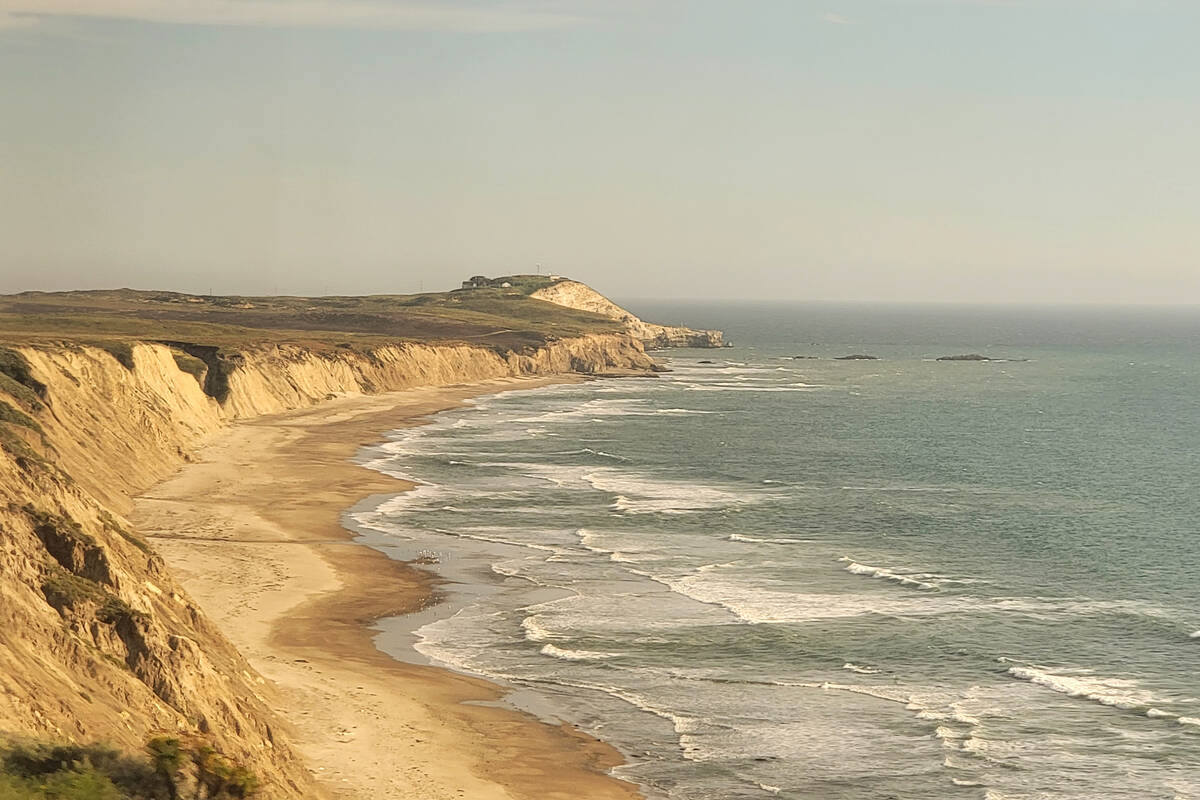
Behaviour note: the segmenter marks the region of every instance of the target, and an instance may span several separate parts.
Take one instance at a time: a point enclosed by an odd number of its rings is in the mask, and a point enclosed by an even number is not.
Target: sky
[[[618,298],[1021,303],[1200,304],[1200,3],[1192,0],[530,0],[519,2],[373,0],[0,0],[0,292],[127,287],[224,294],[343,294],[446,289],[470,275],[542,272],[570,275]]]

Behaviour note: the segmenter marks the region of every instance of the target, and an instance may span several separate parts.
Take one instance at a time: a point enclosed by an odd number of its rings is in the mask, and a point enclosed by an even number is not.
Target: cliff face
[[[591,312],[622,322],[627,332],[642,342],[645,347],[655,349],[671,347],[696,347],[705,348],[720,347],[724,344],[722,332],[715,330],[697,330],[679,326],[667,326],[646,322],[584,284],[569,280],[560,280],[531,293],[531,297],[566,307]]]
[[[121,360],[95,347],[57,344],[0,351],[0,731],[79,741],[103,740],[137,750],[155,732],[202,734],[227,755],[245,763],[264,780],[266,797],[315,797],[308,770],[291,751],[269,708],[270,690],[184,593],[153,552],[123,518],[132,497],[175,470],[205,438],[231,420],[302,407],[342,393],[368,393],[520,375],[650,369],[653,365],[638,342],[620,334],[558,340],[523,354],[465,346],[395,345],[368,351],[314,351],[296,347],[269,347],[218,358],[192,346],[193,356],[161,344],[134,344]]]

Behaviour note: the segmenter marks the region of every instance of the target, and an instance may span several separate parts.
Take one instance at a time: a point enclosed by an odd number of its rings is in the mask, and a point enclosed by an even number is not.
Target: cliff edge
[[[583,283],[567,279],[558,279],[546,286],[531,293],[530,297],[568,308],[590,312],[620,322],[627,333],[641,341],[646,348],[653,349],[680,347],[713,348],[723,346],[723,333],[717,330],[697,330],[679,326],[667,326],[643,321],[631,312],[621,307]]]

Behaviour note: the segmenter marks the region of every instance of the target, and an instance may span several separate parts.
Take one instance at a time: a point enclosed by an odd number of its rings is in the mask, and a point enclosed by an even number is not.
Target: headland
[[[618,755],[575,731],[551,727],[493,704],[502,692],[488,683],[434,669],[398,664],[375,650],[366,623],[435,601],[434,578],[351,542],[337,520],[342,510],[370,493],[402,491],[405,485],[348,462],[357,447],[424,415],[510,384],[594,375],[650,375],[658,368],[627,321],[531,297],[554,280],[513,275],[520,287],[481,287],[436,294],[355,298],[231,298],[130,291],[14,294],[0,299],[0,523],[5,533],[0,568],[0,734],[48,742],[103,743],[137,754],[151,737],[173,737],[253,774],[263,797],[511,797],[634,796],[633,789],[602,774]],[[200,779],[185,767],[179,781]]]

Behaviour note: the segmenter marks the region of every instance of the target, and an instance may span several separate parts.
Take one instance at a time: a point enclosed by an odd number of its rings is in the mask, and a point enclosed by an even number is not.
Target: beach
[[[553,726],[502,705],[503,688],[489,682],[438,668],[398,662],[376,649],[371,622],[425,608],[437,601],[438,581],[433,574],[356,543],[339,520],[346,509],[370,495],[403,492],[414,485],[358,466],[351,459],[361,447],[378,442],[385,431],[415,425],[432,413],[458,407],[473,396],[579,379],[498,380],[481,384],[337,398],[308,409],[236,423],[216,436],[181,470],[137,499],[134,522],[183,582],[188,592],[262,677],[261,692],[289,729],[289,736],[331,798],[363,798],[637,798],[637,789],[604,773],[623,760],[615,749],[566,725]]]

